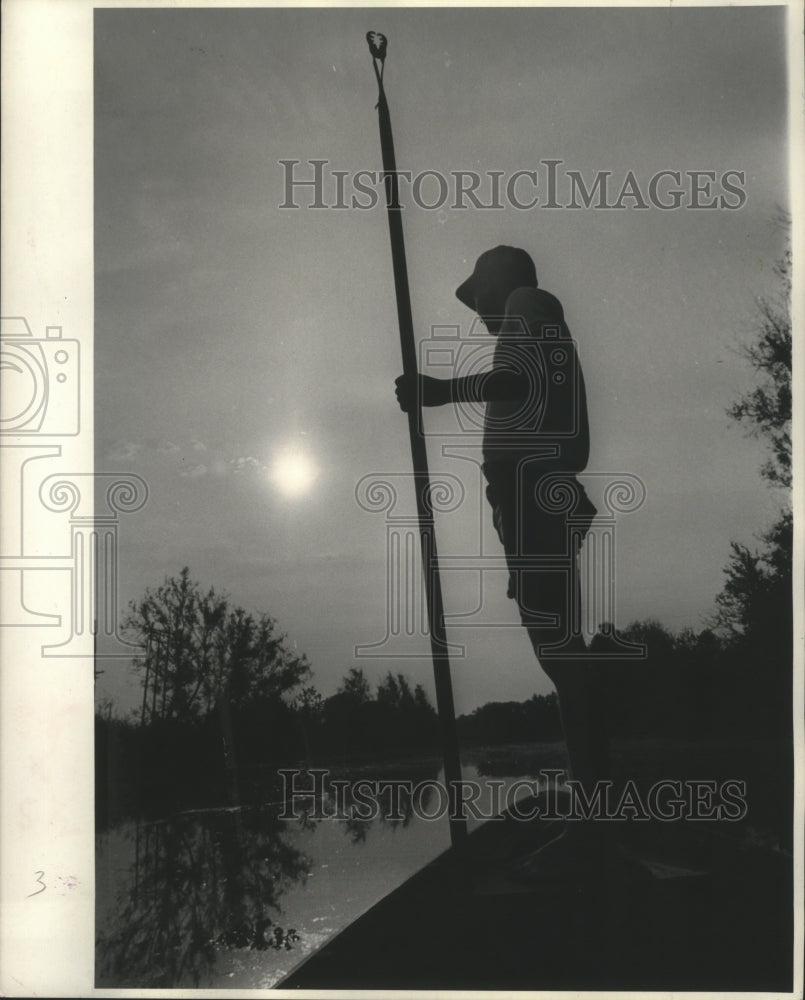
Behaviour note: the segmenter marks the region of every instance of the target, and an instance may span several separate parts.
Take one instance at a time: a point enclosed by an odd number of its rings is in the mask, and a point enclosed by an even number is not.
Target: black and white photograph
[[[800,995],[802,988],[802,682],[801,443],[793,329],[801,315],[802,3],[775,5],[299,7],[82,3],[80,79],[42,49],[27,111],[21,93],[3,107],[15,137],[53,93],[84,127],[33,130],[31,168],[15,160],[4,194],[26,279],[9,279],[2,302],[3,648],[4,852],[13,871],[2,937],[6,995],[75,995],[75,976],[37,978],[35,952],[80,910],[87,920],[79,964],[87,994],[347,990]],[[81,197],[40,185],[60,269],[49,271],[20,196],[78,154]],[[75,324],[70,268],[85,274],[86,327]],[[73,212],[88,236],[70,253]]]

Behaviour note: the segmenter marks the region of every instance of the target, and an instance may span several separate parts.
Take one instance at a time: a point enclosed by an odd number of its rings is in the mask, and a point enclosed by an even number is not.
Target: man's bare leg
[[[554,572],[529,571],[521,574],[517,594],[521,617],[538,661],[556,688],[564,737],[568,753],[570,777],[579,782],[589,800],[597,782],[610,780],[610,757],[605,665],[602,661],[590,658],[583,635],[573,633],[569,623],[580,619],[581,591],[577,562],[569,588],[566,577]],[[600,866],[612,846],[611,824],[604,820],[574,818],[567,821],[561,835],[522,858],[521,870],[525,874],[542,875]],[[536,538],[527,547],[527,551],[550,551],[550,539]],[[545,612],[556,615],[557,625],[546,626],[542,623]],[[560,647],[565,656],[551,656],[551,648]]]
[[[543,656],[543,666],[556,688],[570,768],[570,777],[579,782],[588,798],[592,795],[597,782],[610,780],[610,760],[605,691],[605,678],[601,664],[593,660],[552,660]],[[520,858],[515,867],[526,876],[554,876],[586,869],[598,869],[617,850],[609,823],[592,818],[568,820],[560,834],[549,842]],[[545,641],[544,630],[528,629],[536,653]],[[587,651],[584,641],[578,637],[579,655]]]
[[[587,795],[591,793],[597,781],[610,779],[610,757],[609,738],[606,715],[606,694],[601,666],[592,661],[568,661],[551,669],[549,674],[556,688],[570,767],[570,776],[581,783]]]

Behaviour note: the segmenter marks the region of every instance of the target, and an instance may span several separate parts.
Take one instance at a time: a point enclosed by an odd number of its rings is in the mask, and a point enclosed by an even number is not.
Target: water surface
[[[188,810],[159,821],[132,819],[98,835],[96,847],[97,987],[207,987],[270,988],[296,964],[450,846],[447,819],[424,819],[403,795],[401,819],[387,819],[388,809],[377,819],[362,821],[347,817],[282,819],[280,801],[235,808]],[[505,791],[524,776],[481,765],[464,767],[464,779],[484,783],[492,779],[481,772],[492,772]],[[436,765],[416,772],[416,780],[445,781]],[[425,795],[426,812],[438,812],[436,799]],[[488,813],[492,795],[478,803]]]

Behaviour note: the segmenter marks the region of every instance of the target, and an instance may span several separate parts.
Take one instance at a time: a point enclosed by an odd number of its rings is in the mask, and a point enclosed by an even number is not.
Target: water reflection
[[[110,927],[101,927],[98,939],[98,985],[149,987],[197,986],[211,977],[219,950],[229,948],[290,948],[299,939],[296,930],[276,923],[281,912],[278,900],[290,885],[307,877],[311,860],[283,837],[283,826],[272,809],[257,808],[245,810],[220,810],[174,816],[170,821],[135,824],[132,833],[134,861],[119,892],[116,913]]]
[[[342,787],[337,796],[328,784],[323,798],[299,801],[299,816],[294,822],[279,819],[280,803],[256,807],[209,809],[185,812],[159,822],[136,821],[101,836],[99,843],[110,866],[98,879],[111,875],[111,853],[122,852],[127,856],[121,877],[115,877],[116,900],[110,920],[98,911],[96,986],[150,988],[210,985],[221,972],[218,967],[223,956],[237,951],[283,953],[293,950],[296,958],[313,948],[316,924],[326,910],[335,930],[352,920],[372,902],[392,888],[387,844],[378,843],[370,853],[362,892],[350,891],[334,916],[331,883],[344,859],[339,841],[350,855],[354,845],[365,858],[372,827],[388,831],[408,828],[416,816],[410,792],[404,784],[383,790],[376,819],[354,816],[351,786]],[[302,907],[296,894],[295,913],[289,922],[284,913],[287,895],[297,886],[311,887]],[[413,861],[412,871],[438,853],[437,830],[421,830],[435,846]],[[430,765],[407,769],[409,780],[435,779],[438,766]],[[258,960],[269,979],[272,959]],[[370,773],[387,779],[399,776],[387,770]],[[308,918],[300,923],[300,909]]]
[[[560,770],[567,772],[568,764],[564,748],[556,743],[544,743],[522,747],[488,748],[484,751],[477,751],[474,762],[479,776],[484,777],[524,778],[539,779],[543,771]]]
[[[344,821],[346,834],[356,843],[365,841],[367,832],[375,822],[407,828],[415,816],[433,817],[447,812],[447,798],[443,782],[438,781],[439,769],[427,763],[405,771],[363,772],[350,778],[338,777],[323,769],[307,772],[308,777],[315,775],[311,788],[300,791],[296,783],[297,777],[306,773],[300,771],[286,772],[289,777],[285,786],[288,815],[293,814],[306,829],[315,829],[317,822],[335,820]],[[431,806],[439,791],[445,802],[435,812]]]

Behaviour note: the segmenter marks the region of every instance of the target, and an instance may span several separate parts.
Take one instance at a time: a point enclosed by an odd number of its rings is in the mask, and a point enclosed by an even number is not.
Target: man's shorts
[[[533,462],[522,466],[485,463],[483,470],[488,482],[486,494],[493,511],[493,522],[509,561],[508,597],[517,599],[522,612],[536,613],[544,601],[546,612],[562,614],[557,593],[569,591],[568,575],[575,575],[578,552],[597,512],[584,489],[574,474],[551,471]],[[554,568],[547,568],[546,561]]]

